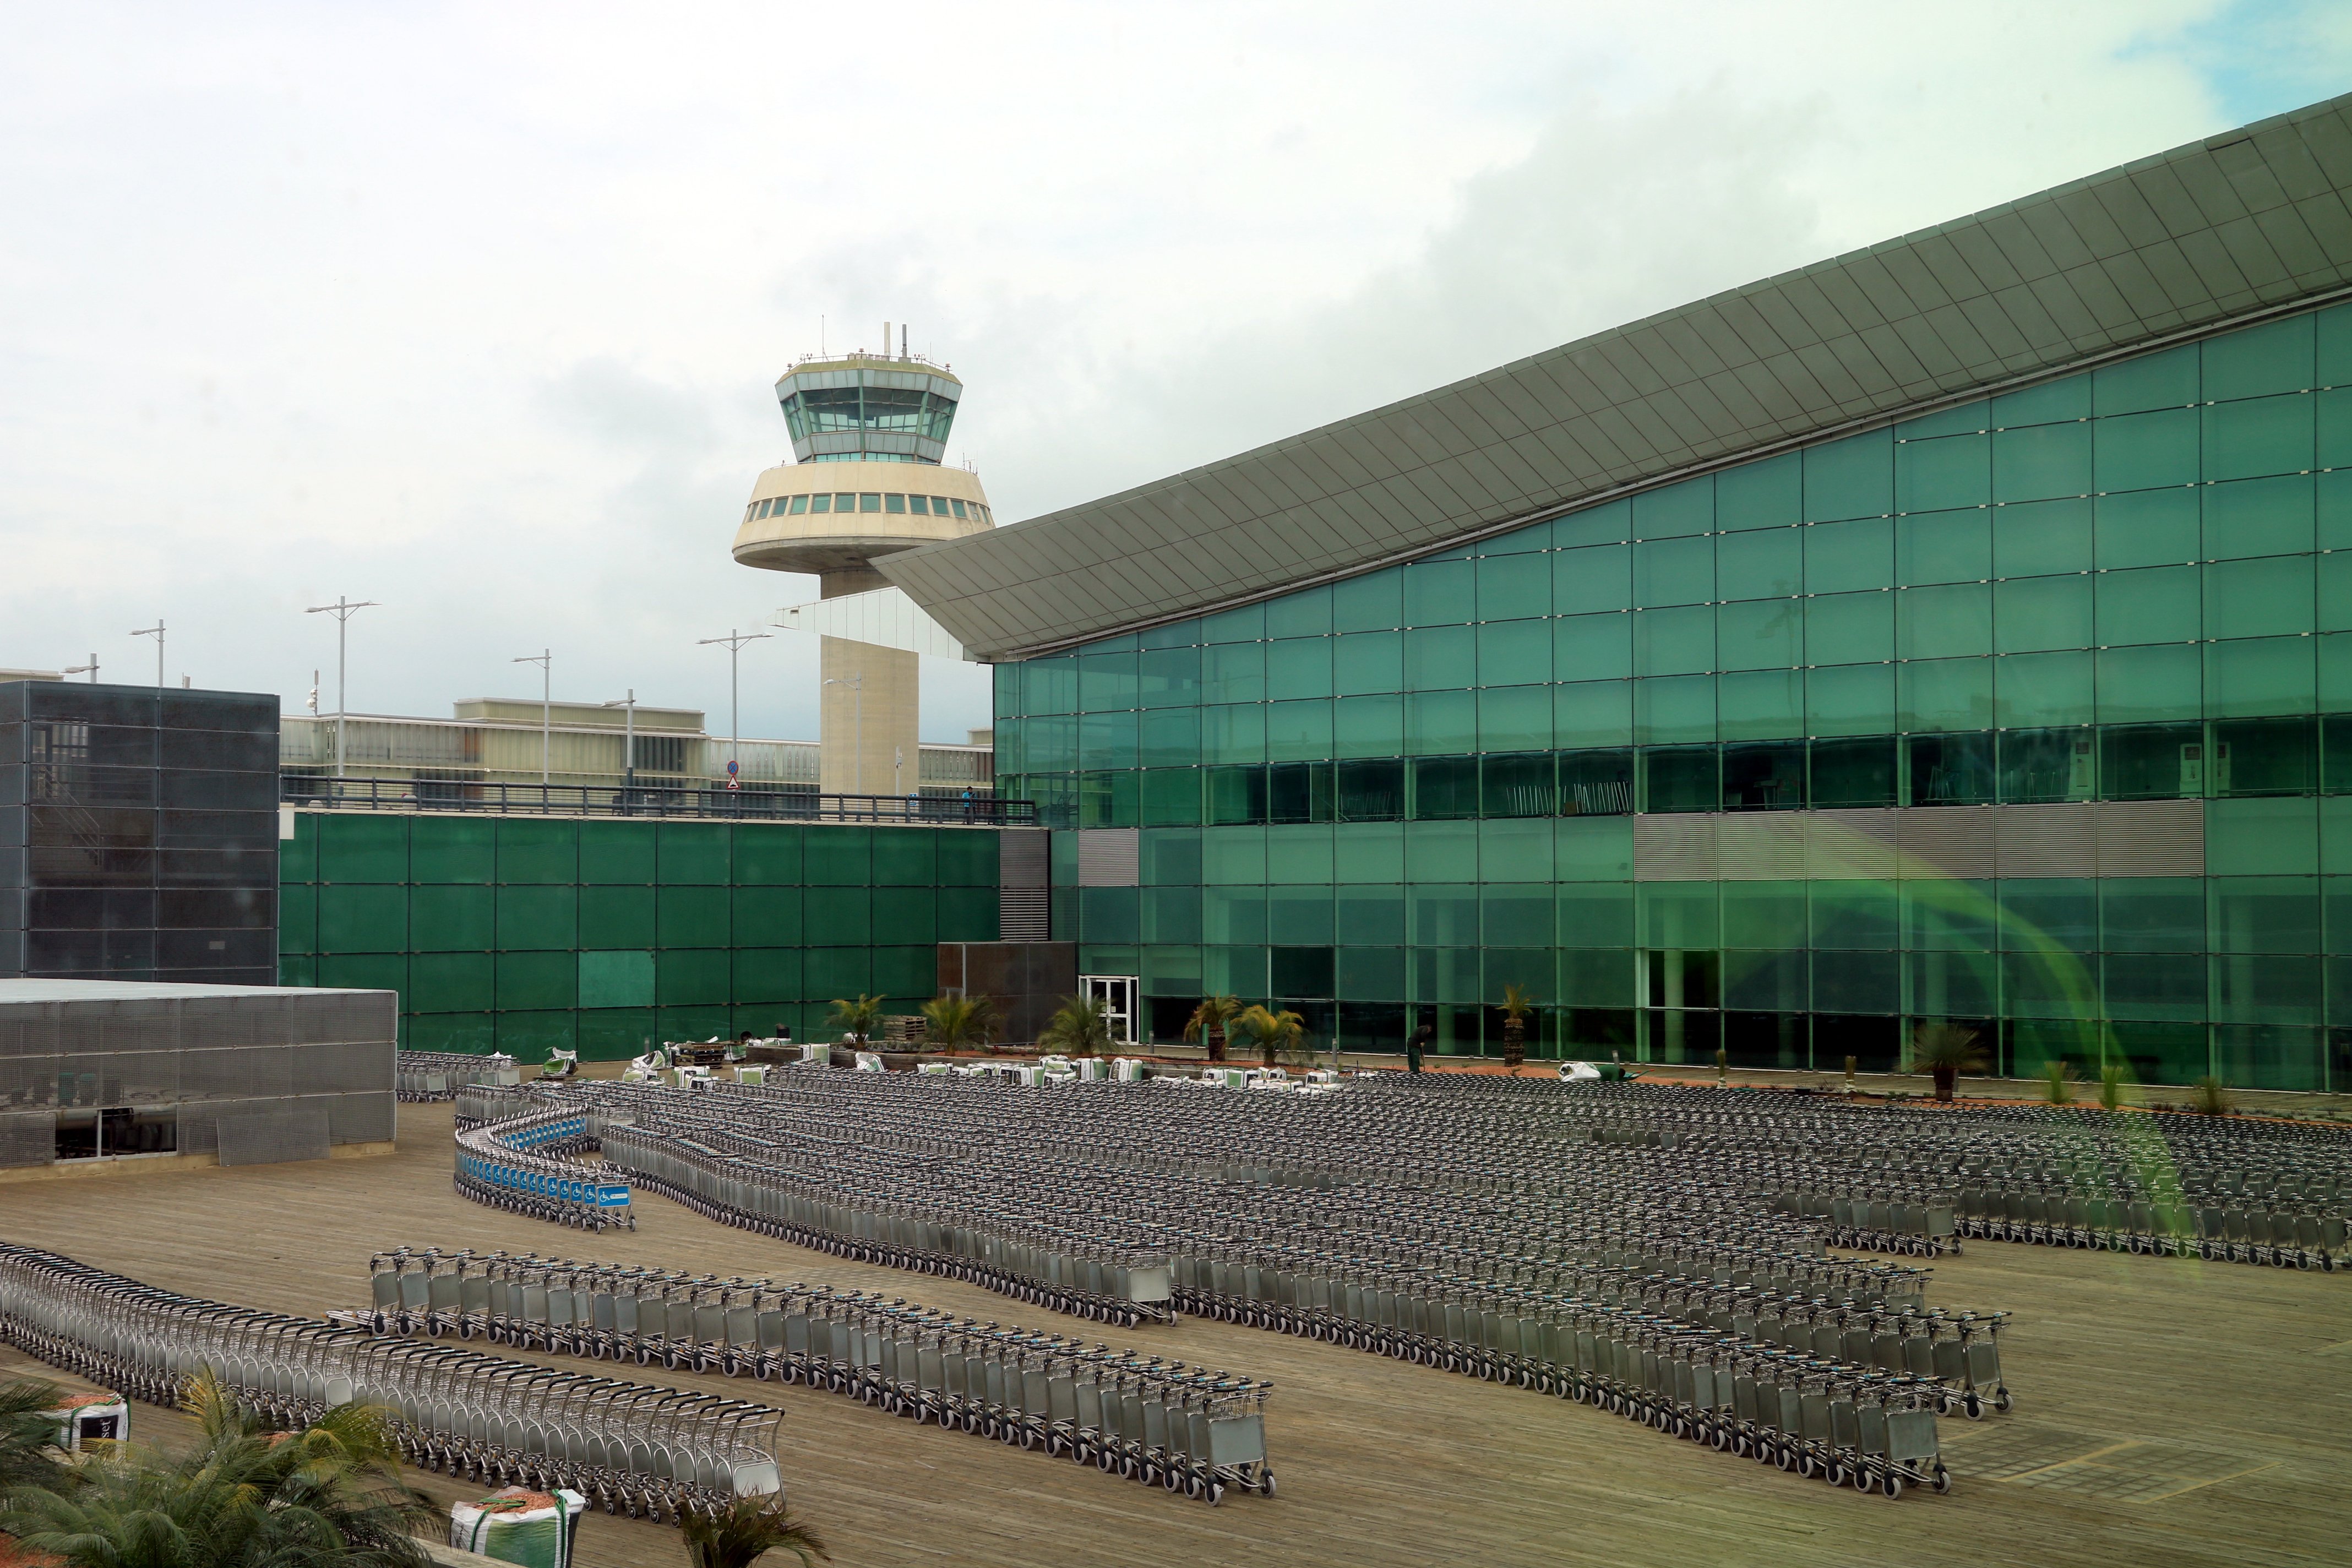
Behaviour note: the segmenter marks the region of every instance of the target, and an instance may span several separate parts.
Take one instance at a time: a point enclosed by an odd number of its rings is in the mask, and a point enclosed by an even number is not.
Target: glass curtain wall
[[[1541,1049],[1818,1067],[1895,1061],[1912,1019],[1974,1021],[2011,1071],[2120,1054],[2143,1078],[2300,1088],[2352,1084],[2352,306],[2271,321],[1601,505],[1400,567],[996,669],[996,763],[1004,792],[1036,799],[1060,826],[1144,830],[1144,886],[1063,899],[1055,933],[1087,942],[1088,973],[1130,967],[1162,998],[1216,989],[1292,1000],[1352,1046],[1391,1044],[1424,1019],[1448,1049],[1489,1049],[1507,983],[1542,999]],[[1630,817],[2169,799],[2205,801],[2206,878],[1637,882]]]

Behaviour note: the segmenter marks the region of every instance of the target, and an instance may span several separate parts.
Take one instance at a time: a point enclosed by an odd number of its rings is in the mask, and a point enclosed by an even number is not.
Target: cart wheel
[[[1110,1473],[1118,1466],[1115,1457],[1110,1447],[1103,1447],[1096,1449],[1094,1455],[1098,1468],[1105,1473]]]
[[[1996,1390],[1993,1400],[1993,1408],[2000,1413],[2008,1414],[2013,1407],[2014,1403],[2011,1394],[2004,1386]]]
[[[1963,1396],[1962,1407],[1967,1418],[1973,1420],[1981,1419],[1984,1413],[1984,1402],[1979,1394],[1971,1390]]]
[[[1889,1471],[1881,1479],[1881,1488],[1885,1496],[1890,1500],[1899,1500],[1903,1492],[1905,1485],[1904,1478],[1898,1473]]]
[[[1207,1500],[1211,1507],[1220,1506],[1225,1489],[1222,1483],[1213,1482],[1208,1488]]]
[[[1184,1472],[1171,1466],[1162,1471],[1160,1479],[1164,1489],[1172,1494],[1182,1489],[1186,1478]]]
[[[1953,1484],[1950,1472],[1938,1462],[1931,1483],[1935,1490],[1940,1495],[1948,1495],[1951,1492]]]

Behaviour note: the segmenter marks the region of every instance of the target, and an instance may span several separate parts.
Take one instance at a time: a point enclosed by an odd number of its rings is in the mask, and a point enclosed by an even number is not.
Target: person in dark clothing
[[[1406,1048],[1408,1072],[1417,1074],[1422,1073],[1423,1052],[1433,1037],[1433,1026],[1425,1021],[1416,1028],[1409,1037]]]

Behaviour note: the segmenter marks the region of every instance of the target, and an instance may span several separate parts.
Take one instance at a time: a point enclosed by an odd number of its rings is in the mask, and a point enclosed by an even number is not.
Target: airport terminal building
[[[1422,1021],[1454,1053],[1495,1048],[1507,985],[1536,999],[1542,1053],[1764,1067],[1891,1066],[1919,1022],[1974,1026],[2005,1073],[2122,1058],[2141,1079],[2289,1089],[2352,1088],[2352,100],[2337,100],[1568,344],[1465,382],[1101,500],[876,563],[965,646],[993,663],[1000,792],[1036,799],[1055,826],[1052,935],[1079,942],[1083,973],[1138,976],[1153,1035],[1170,1038],[1202,993],[1280,1001],[1349,1047],[1392,1048]]]

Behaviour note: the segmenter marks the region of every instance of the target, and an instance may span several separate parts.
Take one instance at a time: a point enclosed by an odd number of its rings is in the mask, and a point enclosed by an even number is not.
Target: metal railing
[[[362,778],[336,779],[281,774],[281,802],[314,809],[573,816],[577,816],[828,822],[902,823],[928,826],[1034,826],[1038,821],[1035,803],[973,793],[971,797],[827,795],[812,792],[641,785],[610,786]]]

